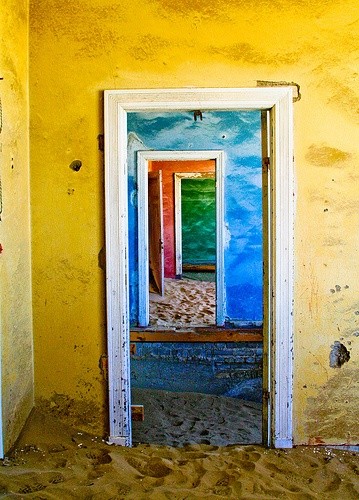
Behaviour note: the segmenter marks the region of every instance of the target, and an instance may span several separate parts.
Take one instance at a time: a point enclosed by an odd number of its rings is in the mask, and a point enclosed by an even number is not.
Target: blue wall
[[[193,392],[220,395],[258,402],[262,401],[262,343],[256,342],[250,342],[184,343],[158,343],[136,342],[136,355],[131,356],[131,385],[135,388],[158,389],[175,392]]]
[[[225,269],[226,315],[229,322],[262,322],[262,316],[262,194],[261,143],[260,134],[261,128],[259,111],[239,111],[203,112],[203,121],[194,121],[192,112],[150,113],[128,113],[129,149],[128,163],[129,167],[129,212],[130,228],[129,233],[130,255],[130,305],[132,322],[136,323],[138,305],[137,246],[136,151],[141,150],[224,150],[226,155],[225,180],[225,222],[226,228]]]

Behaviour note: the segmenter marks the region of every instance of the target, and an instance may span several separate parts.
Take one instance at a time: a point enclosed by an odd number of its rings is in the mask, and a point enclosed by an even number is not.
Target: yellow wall
[[[0,133],[0,173],[2,189],[2,210],[0,226],[0,242],[3,248],[0,258],[0,308],[2,412],[5,452],[14,443],[33,405],[33,362],[32,339],[31,288],[29,178],[29,142],[28,77],[28,1],[2,0],[0,12],[0,78],[0,96],[2,104],[2,129]]]
[[[358,406],[358,285],[358,87],[357,58],[359,14],[356,0],[289,1],[151,0],[33,0],[30,11],[30,69],[34,306],[36,391],[38,397],[54,398],[55,393],[65,394],[83,409],[90,401],[98,411],[105,405],[105,384],[98,366],[100,356],[105,350],[104,275],[98,264],[98,253],[104,244],[103,159],[97,147],[97,135],[103,132],[102,95],[104,89],[182,87],[186,86],[231,87],[255,86],[257,80],[298,82],[303,98],[295,104],[295,141],[297,193],[297,209],[295,227],[295,377],[294,422],[296,443],[321,441],[332,442],[359,442],[359,432],[355,413]],[[341,368],[329,368],[330,349],[337,339],[351,351],[351,360]],[[82,161],[81,171],[75,172],[68,167],[75,158]]]

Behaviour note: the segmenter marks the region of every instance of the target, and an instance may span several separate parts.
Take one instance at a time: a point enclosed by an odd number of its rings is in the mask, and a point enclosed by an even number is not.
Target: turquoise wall
[[[260,111],[222,111],[208,112],[204,111],[203,120],[194,121],[192,112],[146,113],[128,113],[129,149],[128,163],[129,171],[129,214],[130,226],[129,230],[130,258],[130,299],[131,321],[136,324],[138,307],[138,284],[137,265],[138,259],[137,242],[137,184],[136,151],[145,149],[162,150],[224,150],[226,158],[224,186],[225,196],[224,216],[225,220],[225,270],[226,316],[228,321],[240,324],[261,323],[263,302],[262,209],[261,126]]]

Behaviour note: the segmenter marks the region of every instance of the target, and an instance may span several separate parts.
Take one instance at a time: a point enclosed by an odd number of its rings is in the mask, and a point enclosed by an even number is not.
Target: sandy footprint
[[[165,464],[164,460],[156,458],[151,458],[151,457],[146,460],[140,460],[132,457],[127,459],[128,464],[134,469],[142,476],[149,476],[153,478],[161,478],[171,473],[171,468],[166,464]]]
[[[96,452],[92,451],[86,453],[86,457],[92,461],[93,465],[99,465],[108,464],[112,462],[112,459],[107,450],[97,450],[95,451]]]

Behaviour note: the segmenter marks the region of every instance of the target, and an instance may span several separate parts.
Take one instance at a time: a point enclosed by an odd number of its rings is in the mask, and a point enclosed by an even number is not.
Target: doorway
[[[151,206],[154,202],[149,189],[148,201],[149,235],[150,311],[149,327],[158,327],[177,328],[193,326],[216,326],[216,225],[216,196],[215,161],[208,160],[209,168],[212,172],[181,172],[181,168],[186,168],[188,162],[151,162],[151,167],[160,169],[149,173],[149,178],[155,174],[169,174],[167,167],[173,165],[176,172],[171,175],[171,185],[174,181],[174,189],[168,189],[169,185],[162,184],[166,202],[174,207],[170,215],[174,217],[165,217],[154,219]],[[174,232],[175,246],[175,254],[170,256],[175,262],[176,275],[172,278],[165,274],[163,264],[164,287],[162,291],[153,282],[152,276],[157,274],[156,259],[151,259],[151,254],[158,244],[157,227],[163,227],[162,233]],[[167,246],[169,238],[162,238],[162,258]],[[188,166],[192,170],[192,161]],[[195,161],[195,167],[200,164]]]
[[[254,307],[261,303],[263,294],[262,211],[261,112],[257,111],[204,111],[201,123],[196,122],[191,112],[159,113],[130,113],[128,117],[128,133],[131,146],[136,136],[138,146],[151,148],[150,154],[157,147],[171,150],[184,144],[195,149],[186,152],[187,157],[208,148],[208,160],[166,161],[149,160],[148,165],[149,174],[162,172],[163,185],[166,269],[165,296],[150,293],[150,325],[144,329],[131,329],[131,340],[136,351],[131,358],[131,394],[133,403],[144,404],[145,422],[133,422],[133,439],[137,442],[147,442],[157,434],[160,444],[177,444],[181,442],[203,442],[221,444],[246,444],[261,443],[262,353],[262,310],[253,315]],[[228,328],[214,328],[215,322],[208,314],[209,306],[215,303],[213,283],[184,277],[181,269],[175,269],[173,240],[182,235],[183,227],[186,236],[180,248],[186,270],[203,270],[203,265],[215,267],[216,228],[226,232],[226,248],[216,247],[225,257],[225,270],[221,263],[216,269],[223,275],[227,294],[223,302],[228,320],[256,320],[260,324],[256,333],[260,340],[245,343],[247,331],[231,328],[232,338],[222,343],[217,335],[229,332]],[[215,161],[211,152],[217,146],[223,146],[223,156],[228,157],[223,173],[224,194],[216,204],[209,185],[208,193],[195,186],[200,183],[214,184],[214,179],[202,179],[194,176],[215,173]],[[139,173],[139,152],[137,156],[137,174],[133,166],[133,153],[129,154],[129,175],[133,180],[128,198],[136,199],[142,174]],[[179,402],[173,426],[168,412],[173,413],[174,401]],[[154,415],[167,425],[150,425]],[[201,405],[201,420],[195,410],[199,401],[208,403]],[[140,246],[146,235],[139,228],[138,242]],[[181,408],[193,408],[194,416],[189,410],[184,416],[179,412]],[[223,422],[221,426],[213,425],[214,414]],[[168,341],[154,342],[160,332]],[[243,411],[251,411],[250,426]],[[215,208],[223,215],[216,223]],[[152,201],[148,195],[149,222]],[[239,292],[240,288],[252,291],[251,295]],[[146,335],[146,340],[138,341],[136,336]],[[176,212],[180,223],[176,225],[173,219]],[[130,241],[134,232],[134,223],[130,228]],[[199,342],[199,326],[204,338]],[[154,204],[161,196],[154,195]],[[233,422],[227,417],[236,414]],[[199,225],[200,214],[205,215]],[[196,278],[204,274],[197,271]],[[207,429],[208,435],[200,435]],[[194,341],[188,340],[189,333]],[[169,442],[164,441],[164,433]]]
[[[175,190],[175,214],[176,276],[182,276],[184,272],[207,272],[216,271],[216,230],[217,224],[215,211],[217,206],[216,201],[216,172],[203,173],[197,172],[187,172],[174,174]],[[193,200],[193,192],[196,195]]]
[[[168,225],[174,235],[175,245],[173,249],[169,249],[169,254],[173,253],[175,270],[177,277],[182,274],[182,245],[181,184],[181,179],[210,174],[202,171],[214,169],[216,183],[215,194],[215,259],[216,263],[215,284],[216,326],[222,326],[225,320],[224,279],[224,188],[223,184],[225,164],[223,151],[138,151],[137,156],[138,198],[138,267],[139,283],[138,287],[139,301],[138,322],[139,326],[148,326],[150,318],[149,305],[149,294],[150,268],[149,263],[151,250],[156,244],[158,248],[156,252],[152,250],[156,255],[161,254],[162,262],[155,267],[162,269],[158,280],[164,288],[163,240],[163,221],[159,224],[161,228],[158,236],[157,231],[150,231],[148,211],[149,203],[149,181],[148,174],[151,164],[157,164],[156,172],[160,171],[160,164],[166,164],[169,178],[168,194],[173,192],[174,203],[170,199],[169,220]],[[187,165],[191,168],[197,164],[202,166],[195,172],[191,173],[185,172],[178,173],[179,169],[185,170]],[[155,242],[152,247],[148,236],[155,233]],[[153,197],[162,200],[162,194]],[[162,207],[156,213],[161,213]],[[171,211],[174,215],[174,220],[171,216]],[[161,214],[156,219],[162,219]],[[162,241],[158,246],[158,240]],[[159,293],[162,294],[162,287]]]
[[[123,445],[131,445],[131,421],[129,363],[129,349],[128,228],[127,185],[127,112],[134,111],[210,109],[221,110],[251,109],[268,110],[270,121],[269,145],[270,149],[271,173],[269,183],[269,213],[268,269],[264,327],[268,374],[264,379],[267,390],[267,443],[279,447],[290,447],[292,443],[292,347],[293,225],[293,198],[292,91],[288,88],[259,88],[255,89],[181,89],[154,91],[107,91],[105,95],[106,173],[106,225],[107,247],[107,290],[110,415],[110,442]]]

